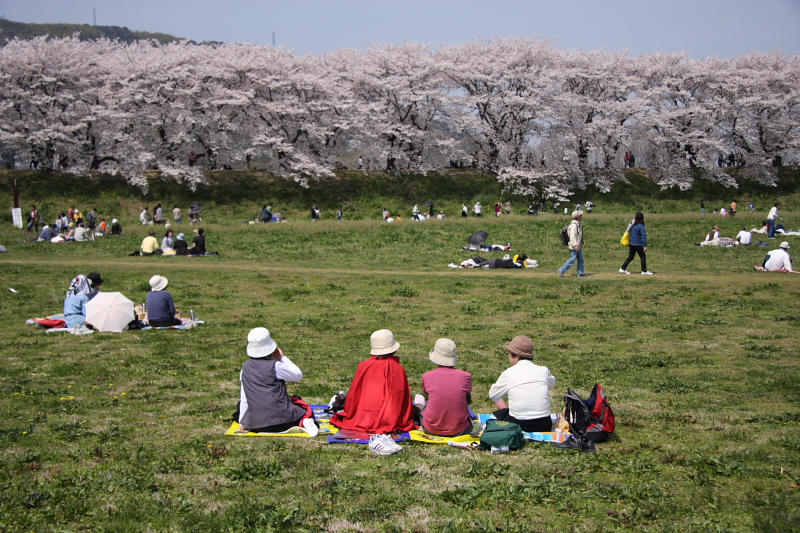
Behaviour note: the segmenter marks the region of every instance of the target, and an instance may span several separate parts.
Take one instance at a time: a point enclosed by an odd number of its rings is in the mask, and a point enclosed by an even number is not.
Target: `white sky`
[[[536,36],[549,39],[559,48],[629,50],[632,55],[663,51],[687,51],[692,58],[715,56],[725,58],[756,51],[780,50],[785,53],[800,54],[800,0],[405,0],[392,2],[383,0],[0,0],[0,16],[13,21],[36,23],[69,23],[92,24],[94,7],[98,25],[123,26],[133,30],[167,33],[197,41],[214,41],[269,44],[275,31],[276,44],[295,50],[297,54],[320,53],[339,48],[362,48],[371,43],[423,42],[431,45],[460,43],[478,38],[518,36]]]

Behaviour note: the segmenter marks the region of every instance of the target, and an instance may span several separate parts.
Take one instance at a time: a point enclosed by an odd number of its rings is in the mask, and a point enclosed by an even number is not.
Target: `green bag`
[[[507,446],[509,450],[518,450],[522,448],[525,442],[521,428],[517,423],[492,419],[486,421],[486,425],[480,439],[479,449],[486,450],[490,450],[493,446],[499,448],[503,446]]]

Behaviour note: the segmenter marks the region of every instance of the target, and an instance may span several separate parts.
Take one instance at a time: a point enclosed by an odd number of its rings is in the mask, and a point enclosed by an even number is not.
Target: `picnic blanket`
[[[46,329],[50,332],[72,332],[66,325],[64,314],[55,314],[46,317],[29,319],[25,322],[28,324],[36,324],[38,328]],[[191,329],[200,324],[204,324],[204,321],[198,320],[192,321],[189,319],[184,318],[181,325],[165,327],[156,327],[146,326],[140,329],[145,330],[176,329],[180,330]]]
[[[182,318],[182,325],[178,325],[163,327],[158,327],[146,326],[140,329],[143,330],[151,330],[176,329],[180,330],[191,329],[195,327],[200,324],[204,324],[204,321],[198,320],[193,321],[190,319]]]
[[[247,437],[298,437],[311,438],[309,434],[305,432],[303,428],[299,426],[292,427],[283,432],[264,432],[260,433],[250,432],[243,432],[239,423],[235,420],[225,433],[226,436]],[[338,428],[332,426],[329,422],[331,415],[324,411],[329,407],[326,405],[311,405],[312,410],[315,418],[319,424],[319,435],[330,435],[338,432]]]
[[[764,268],[763,266],[755,265],[754,268],[758,271],[768,272],[787,273],[800,273],[800,271],[793,271],[795,270],[790,271],[785,269],[776,270],[774,271],[770,271]]]
[[[60,313],[40,318],[36,318],[30,319],[25,322],[28,324],[35,324],[41,328],[65,328],[66,323],[64,314]]]
[[[369,444],[370,433],[352,430],[339,430],[336,434],[328,436],[327,442],[330,444]],[[392,434],[392,437],[395,442],[400,442],[408,440],[412,440],[409,431],[397,434]]]

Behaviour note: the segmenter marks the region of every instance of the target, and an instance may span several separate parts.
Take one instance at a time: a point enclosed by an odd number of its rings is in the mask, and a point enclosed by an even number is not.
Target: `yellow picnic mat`
[[[225,433],[226,436],[247,437],[303,437],[310,438],[310,435],[304,431],[302,427],[296,426],[289,429],[283,432],[266,432],[262,433],[246,432],[242,432],[240,424],[234,421]],[[327,436],[337,433],[338,429],[328,423],[320,423],[319,434]]]
[[[267,432],[263,433],[243,432],[239,423],[234,421],[225,433],[226,436],[249,437],[310,437],[310,435],[304,431],[302,427],[298,426],[293,427],[283,432]],[[329,422],[331,415],[325,412],[327,405],[311,405],[315,418],[319,425],[319,435],[329,436],[338,432],[338,428],[332,426]]]
[[[429,443],[434,444],[442,444],[446,445],[450,442],[459,443],[479,443],[479,437],[474,437],[470,435],[465,435],[454,437],[450,437],[430,435],[420,430],[414,430],[409,432],[409,435],[412,441]]]

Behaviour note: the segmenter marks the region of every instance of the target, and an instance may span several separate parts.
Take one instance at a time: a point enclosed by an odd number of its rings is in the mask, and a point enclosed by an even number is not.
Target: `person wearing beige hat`
[[[572,214],[572,220],[568,226],[567,231],[569,238],[568,247],[570,251],[570,257],[558,271],[559,277],[564,277],[564,273],[571,268],[577,260],[578,266],[578,276],[582,277],[586,275],[584,271],[584,258],[582,250],[584,243],[584,229],[582,225],[582,219],[583,211],[576,210]]]
[[[303,372],[283,352],[272,338],[269,330],[263,327],[251,329],[248,335],[247,354],[249,358],[242,366],[240,374],[240,400],[234,418],[241,424],[240,433],[255,432],[283,432],[293,427],[300,427],[312,437],[318,435],[319,431],[313,416],[313,409],[298,397],[288,395],[286,388],[286,382],[300,382],[303,378]]]
[[[534,343],[529,337],[521,335],[515,337],[505,345],[509,353],[509,361],[512,366],[504,371],[489,391],[489,396],[498,409],[494,414],[497,419],[519,423],[523,431],[534,432],[550,432],[553,424],[550,415],[550,406],[549,391],[555,388],[555,379],[547,367],[534,364]],[[503,399],[508,398],[508,403]]]
[[[383,329],[374,332],[371,336],[371,357],[359,364],[345,402],[344,410],[331,417],[330,423],[339,429],[356,431],[374,434],[388,434],[409,431],[415,428],[410,391],[405,371],[396,354],[400,346],[390,329]]]
[[[767,255],[763,264],[764,270],[773,271],[793,271],[791,258],[788,250],[790,246],[789,242],[785,241],[781,243],[779,248],[771,251]]]
[[[182,324],[180,312],[176,308],[171,294],[165,290],[168,284],[168,280],[165,276],[155,275],[150,278],[149,283],[151,287],[151,291],[146,295],[146,304],[148,321],[151,327],[168,327]]]
[[[472,377],[468,372],[456,368],[458,361],[457,349],[454,341],[442,337],[436,341],[434,347],[429,354],[429,359],[438,367],[423,374],[422,379],[423,392],[429,397],[421,413],[422,429],[428,434],[444,436],[457,436],[470,433],[473,426],[468,406],[471,401]]]

